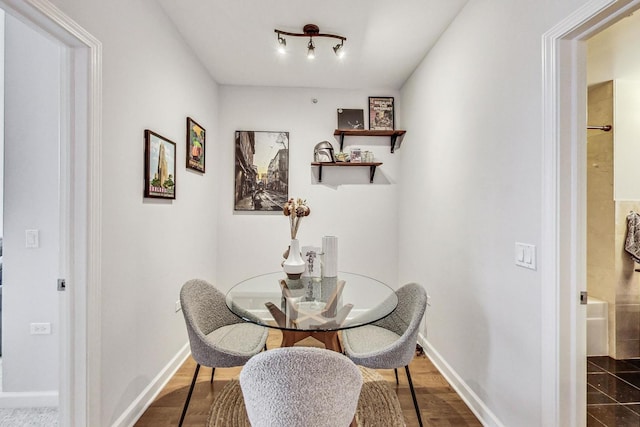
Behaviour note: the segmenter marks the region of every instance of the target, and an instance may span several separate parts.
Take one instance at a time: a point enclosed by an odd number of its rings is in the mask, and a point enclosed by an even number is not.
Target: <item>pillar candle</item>
[[[323,264],[323,268],[322,273],[323,277],[337,277],[337,273],[338,269],[337,265],[338,263],[338,238],[335,236],[324,236],[322,240]]]

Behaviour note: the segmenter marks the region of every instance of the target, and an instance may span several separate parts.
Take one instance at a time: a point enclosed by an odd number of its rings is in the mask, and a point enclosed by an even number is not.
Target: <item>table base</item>
[[[342,353],[342,347],[338,335],[338,331],[304,331],[282,330],[283,339],[282,340],[281,347],[291,347],[296,343],[308,337],[312,337],[323,343],[327,349]]]

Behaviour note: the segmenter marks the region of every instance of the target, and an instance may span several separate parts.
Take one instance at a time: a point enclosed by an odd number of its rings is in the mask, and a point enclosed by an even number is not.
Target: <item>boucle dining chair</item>
[[[215,371],[215,367],[229,367],[242,366],[252,357],[262,351],[265,346],[268,334],[267,328],[244,321],[232,313],[226,305],[224,294],[204,280],[194,279],[187,282],[182,286],[180,294],[180,301],[187,328],[191,352],[192,356],[197,364],[178,426],[182,426],[196,381],[200,366],[212,367],[211,382]]]
[[[345,427],[355,424],[355,415],[363,381],[361,372],[356,365],[345,356],[335,351],[311,347],[288,347],[272,349],[257,355],[245,364],[239,378],[248,418],[252,427]]]
[[[404,366],[419,424],[423,425],[409,369],[409,363],[413,359],[415,352],[420,323],[426,310],[427,298],[426,292],[422,286],[411,282],[396,291],[398,301],[396,309],[388,316],[372,324],[342,331],[342,343],[346,356],[358,365],[374,369],[394,369],[397,377],[397,368]]]

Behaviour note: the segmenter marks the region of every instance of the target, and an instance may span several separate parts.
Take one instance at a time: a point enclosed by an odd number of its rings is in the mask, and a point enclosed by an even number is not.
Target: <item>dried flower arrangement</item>
[[[297,234],[301,219],[306,216],[310,216],[310,208],[306,204],[306,200],[290,198],[283,206],[283,214],[289,217],[290,223],[291,239],[295,239]]]

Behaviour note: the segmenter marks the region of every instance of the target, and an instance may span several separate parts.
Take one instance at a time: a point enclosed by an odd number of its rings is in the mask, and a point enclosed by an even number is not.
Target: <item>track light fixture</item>
[[[313,37],[323,37],[339,39],[340,43],[333,47],[334,52],[338,57],[342,57],[344,54],[344,42],[347,38],[339,35],[320,33],[319,26],[312,24],[308,24],[303,27],[303,33],[293,33],[275,29],[274,31],[278,37],[278,50],[283,53],[286,46],[286,41],[283,36],[302,37],[309,37],[309,41],[307,45],[307,57],[311,59],[315,58],[315,46],[313,42]]]
[[[308,46],[307,58],[310,59],[314,59],[315,57],[315,46],[314,46],[312,38],[310,38],[309,42],[307,48]]]
[[[333,48],[335,54],[340,58],[342,58],[344,55],[344,50],[343,48],[344,42],[343,40],[338,44],[336,44]]]
[[[278,34],[278,51],[283,54],[286,53],[286,39],[285,39]]]

